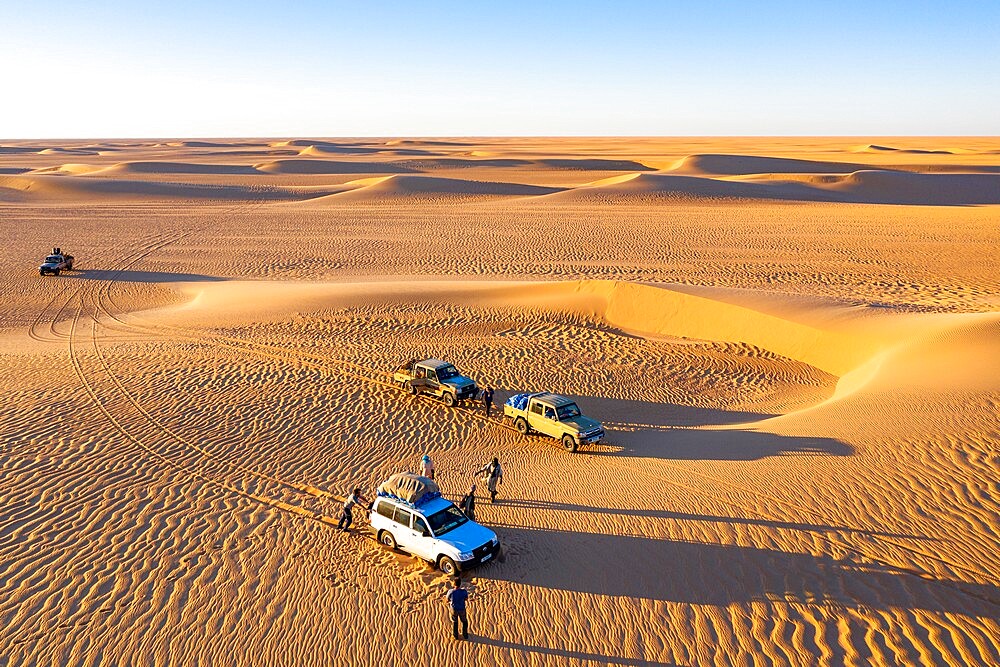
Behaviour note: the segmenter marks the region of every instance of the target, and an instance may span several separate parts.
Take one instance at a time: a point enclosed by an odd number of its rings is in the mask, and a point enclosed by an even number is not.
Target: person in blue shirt
[[[450,589],[446,595],[446,599],[451,608],[451,616],[453,623],[453,633],[455,640],[460,638],[458,630],[459,620],[461,620],[462,626],[462,638],[466,640],[469,638],[468,631],[468,622],[466,608],[466,602],[469,594],[466,590],[462,588],[462,581],[460,577],[456,577],[454,581],[454,588]]]

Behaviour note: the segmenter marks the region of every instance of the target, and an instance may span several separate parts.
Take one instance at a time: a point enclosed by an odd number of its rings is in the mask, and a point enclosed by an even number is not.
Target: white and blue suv
[[[437,494],[432,494],[412,504],[400,498],[380,493],[373,504],[370,516],[370,523],[378,541],[390,549],[400,549],[434,564],[445,574],[454,575],[495,559],[500,551],[499,539],[493,531],[469,519],[451,502]]]

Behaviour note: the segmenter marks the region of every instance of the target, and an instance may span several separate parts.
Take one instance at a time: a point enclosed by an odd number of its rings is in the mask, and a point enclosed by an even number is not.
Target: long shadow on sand
[[[727,425],[751,422],[775,416],[774,414],[719,409],[646,401],[589,396],[571,396],[586,414],[613,424],[619,424],[644,428],[661,428],[681,426],[696,426]]]
[[[823,437],[789,436],[743,429],[719,430],[675,429],[667,432],[643,430],[632,432],[614,432],[609,434],[609,439],[619,450],[608,452],[596,451],[591,453],[598,456],[624,456],[678,460],[756,460],[777,456],[851,456],[855,451],[853,447],[836,439]]]
[[[827,533],[847,533],[870,537],[882,537],[915,540],[928,540],[929,538],[913,535],[868,530],[843,526],[780,521],[755,518],[694,514],[661,510],[635,509],[629,508],[605,508],[574,504],[549,502],[530,499],[504,498],[500,502],[505,506],[535,510],[592,513],[607,516],[624,516],[682,521],[705,522],[759,526],[780,529]]]
[[[525,652],[547,657],[552,657],[582,661],[591,661],[603,664],[629,666],[652,665],[662,667],[677,667],[667,663],[653,662],[643,659],[636,659],[583,652],[565,649],[536,646],[478,636],[472,636],[471,642],[519,652]]]
[[[80,269],[71,274],[87,280],[113,280],[121,282],[150,283],[189,282],[214,282],[228,280],[225,278],[198,274],[127,270],[123,271],[94,269]]]
[[[583,413],[604,422],[612,452],[583,447],[580,452],[597,456],[622,456],[679,460],[756,460],[777,456],[851,456],[855,448],[834,438],[779,435],[750,429],[700,430],[690,427],[745,424],[769,418],[777,415],[644,401],[588,396],[569,396],[577,401]],[[504,400],[512,392],[503,391]]]
[[[870,562],[853,562],[851,555],[843,559],[752,547],[665,540],[633,535],[611,535],[560,530],[499,527],[507,556],[504,562],[479,570],[479,576],[543,588],[591,594],[723,607],[732,603],[769,602],[836,606],[855,609],[906,609],[994,618],[1000,613],[1000,588],[991,584],[929,579],[907,570]],[[533,565],[523,565],[518,553],[531,553]]]

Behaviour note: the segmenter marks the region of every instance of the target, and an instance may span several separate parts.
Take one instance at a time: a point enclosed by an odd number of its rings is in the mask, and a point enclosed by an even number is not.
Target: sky
[[[355,1],[78,1],[0,2],[0,138],[473,136],[1000,135],[1000,2],[864,0],[859,2],[666,0],[598,2]]]

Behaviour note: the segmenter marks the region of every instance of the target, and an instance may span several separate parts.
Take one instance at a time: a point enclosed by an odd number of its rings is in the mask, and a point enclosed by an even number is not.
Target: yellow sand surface
[[[1000,665],[1000,139],[968,137],[729,138],[299,138],[0,142],[0,664],[469,665]],[[416,469],[423,453],[433,457],[443,494],[456,502],[479,481],[477,519],[501,537],[501,558],[467,573],[471,640],[453,641],[444,595],[451,582],[433,565],[379,545],[360,510],[351,535],[335,531],[344,493],[359,485],[368,497],[393,472]],[[390,378],[400,361],[430,357],[446,358],[470,377],[497,387],[497,405],[516,392],[551,391],[571,396],[607,429],[606,441],[571,454],[541,435],[522,436],[502,416],[404,393]],[[54,245],[76,256],[75,270],[41,278],[36,267]],[[505,469],[497,504],[473,472],[496,455]]]

